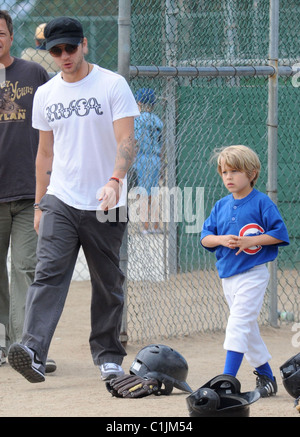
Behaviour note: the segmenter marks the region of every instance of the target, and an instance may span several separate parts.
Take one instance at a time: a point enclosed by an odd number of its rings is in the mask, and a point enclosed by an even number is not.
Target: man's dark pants
[[[92,287],[91,308],[91,322],[90,345],[93,361],[97,366],[106,362],[121,364],[126,353],[119,339],[124,299],[123,290],[124,275],[119,267],[119,254],[123,236],[127,224],[123,213],[119,215],[123,208],[116,209],[111,216],[99,211],[81,210],[68,206],[53,195],[46,194],[41,201],[40,206],[43,212],[39,230],[37,253],[37,264],[34,282],[30,287],[27,294],[26,311],[22,343],[36,351],[41,361],[45,363],[52,338],[63,310],[79,251],[82,247],[89,269]],[[77,320],[79,326],[82,320]]]

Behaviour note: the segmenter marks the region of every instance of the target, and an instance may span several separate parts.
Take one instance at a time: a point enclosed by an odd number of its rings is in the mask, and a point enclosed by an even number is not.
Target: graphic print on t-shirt
[[[251,223],[242,227],[239,232],[239,236],[250,236],[259,235],[265,232],[263,228],[259,225],[255,223]],[[254,255],[259,252],[262,248],[262,246],[258,245],[254,246],[252,246],[248,248],[243,250],[246,254],[253,255]]]
[[[66,108],[62,103],[55,103],[50,106],[46,107],[47,120],[49,123],[56,121],[54,120],[66,119],[70,117],[74,114],[80,117],[87,116],[91,111],[95,111],[96,115],[104,115],[100,105],[95,97],[88,98],[90,99],[81,98],[77,100],[72,100]]]
[[[14,83],[7,81],[0,86],[0,123],[7,122],[16,122],[18,121],[23,122],[26,118],[26,109],[22,108],[20,104],[15,101],[20,101],[20,98],[28,94],[33,94],[33,87],[18,87],[18,81]]]

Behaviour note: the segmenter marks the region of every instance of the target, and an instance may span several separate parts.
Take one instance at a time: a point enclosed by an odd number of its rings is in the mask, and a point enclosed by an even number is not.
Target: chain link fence
[[[268,122],[270,90],[269,77],[274,74],[263,70],[264,66],[274,65],[269,58],[271,46],[275,42],[270,40],[272,8],[277,2],[261,1],[244,2],[232,1],[177,1],[153,2],[153,9],[139,0],[132,2],[132,24],[131,65],[131,86],[135,90],[141,87],[152,87],[160,97],[155,109],[165,122],[165,147],[161,165],[161,187],[178,187],[182,194],[187,187],[193,188],[192,213],[189,218],[184,216],[184,202],[189,199],[183,195],[183,220],[175,224],[171,221],[164,226],[162,235],[137,236],[129,235],[129,246],[132,250],[128,276],[136,269],[144,276],[139,283],[131,281],[128,290],[128,307],[134,309],[135,294],[142,294],[141,302],[149,302],[146,314],[139,315],[138,306],[128,324],[128,332],[136,330],[140,338],[154,335],[187,335],[193,332],[224,329],[228,315],[219,280],[215,270],[215,259],[200,247],[197,219],[192,232],[188,232],[189,219],[207,217],[213,204],[226,193],[214,167],[209,163],[213,148],[233,144],[245,144],[253,148],[260,156],[263,170],[257,186],[259,190],[273,194],[268,179],[274,165],[278,169],[276,200],[289,230],[292,245],[280,251],[276,264],[276,287],[267,292],[260,320],[261,324],[270,323],[271,301],[277,300],[275,321],[277,325],[277,311],[288,315],[289,321],[299,321],[299,224],[299,136],[296,132],[300,114],[297,106],[299,91],[292,76],[293,66],[299,62],[299,41],[296,22],[300,9],[296,2],[287,2],[280,9],[280,26],[278,60],[278,155],[276,160],[270,162]],[[196,187],[204,187],[204,199],[197,197]],[[204,201],[204,216],[200,207]],[[137,247],[143,248],[141,253],[137,253]]]
[[[229,313],[215,267],[215,258],[201,247],[199,238],[203,221],[216,201],[226,193],[210,157],[214,148],[232,144],[245,144],[257,151],[262,163],[262,170],[257,187],[261,191],[274,194],[270,186],[270,171],[277,171],[276,201],[288,228],[291,242],[290,246],[281,248],[276,264],[276,287],[267,291],[260,319],[260,324],[270,324],[270,313],[275,298],[276,310],[288,312],[290,321],[299,322],[299,268],[300,264],[299,243],[299,218],[300,214],[299,189],[299,73],[297,67],[300,62],[299,32],[300,2],[289,0],[280,3],[279,15],[278,60],[270,59],[270,11],[277,2],[266,0],[239,1],[235,0],[131,0],[128,12],[131,24],[129,82],[134,93],[143,88],[154,90],[157,99],[152,111],[163,121],[162,146],[156,171],[159,175],[159,183],[151,191],[150,212],[148,208],[148,194],[138,185],[139,155],[136,164],[129,174],[130,189],[128,195],[130,220],[122,254],[122,263],[127,279],[125,285],[126,301],[123,325],[124,339],[143,342],[152,339],[189,335],[198,332],[224,330]],[[13,14],[15,27],[14,55],[20,56],[23,49],[34,42],[34,33],[37,25],[59,15],[73,15],[82,22],[89,42],[89,61],[116,71],[118,67],[118,1],[6,1],[4,6]],[[276,77],[278,93],[278,119],[276,155],[274,162],[270,161],[269,117],[270,77]],[[90,279],[84,257],[80,254],[73,277],[73,281]],[[155,167],[150,158],[142,168],[150,177]],[[148,220],[150,225],[146,231],[145,224]],[[276,319],[274,323],[288,323]],[[160,223],[157,230],[154,221]]]

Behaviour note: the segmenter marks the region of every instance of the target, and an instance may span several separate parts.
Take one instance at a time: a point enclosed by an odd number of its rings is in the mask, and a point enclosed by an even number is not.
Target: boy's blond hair
[[[258,178],[260,173],[261,167],[260,161],[257,155],[253,150],[246,146],[242,145],[234,145],[226,147],[220,149],[216,149],[214,155],[217,159],[217,170],[221,177],[222,175],[221,164],[222,162],[231,168],[245,173],[250,180],[253,176],[254,171],[255,175],[251,182],[251,186],[254,186]]]

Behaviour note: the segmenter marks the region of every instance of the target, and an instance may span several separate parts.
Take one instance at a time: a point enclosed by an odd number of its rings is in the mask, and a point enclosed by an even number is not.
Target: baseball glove
[[[108,390],[112,395],[112,396],[124,398],[140,398],[154,394],[158,391],[159,387],[159,383],[156,379],[144,377],[133,375],[126,375],[113,379],[107,382],[106,386]]]

